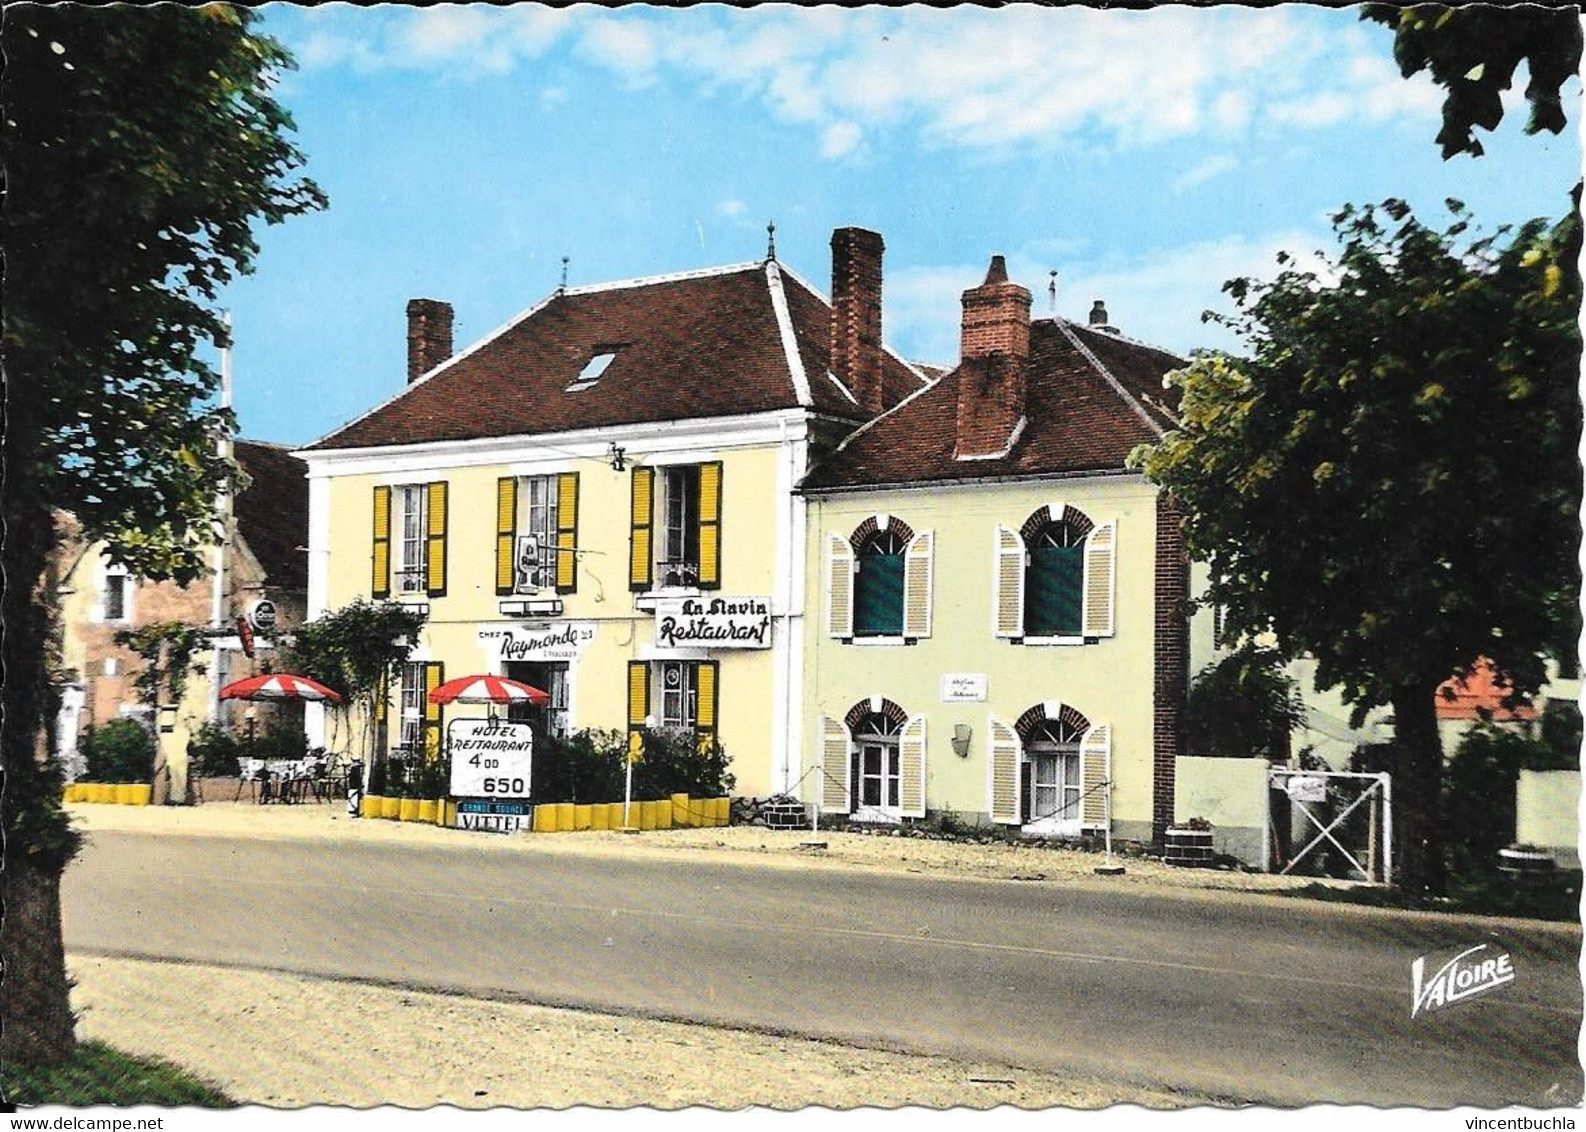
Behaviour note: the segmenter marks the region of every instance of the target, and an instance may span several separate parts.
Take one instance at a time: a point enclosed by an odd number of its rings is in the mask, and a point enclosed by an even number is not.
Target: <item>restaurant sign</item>
[[[691,647],[713,649],[761,649],[770,647],[771,611],[770,597],[761,596],[722,597],[670,599],[658,602],[655,608],[656,645],[665,648]]]
[[[478,625],[477,634],[479,644],[489,657],[503,661],[573,661],[594,639],[597,626],[592,622],[570,622],[534,627],[519,624],[487,623]]]
[[[533,734],[529,725],[495,718],[479,719],[454,719],[448,730],[450,753],[450,794],[461,799],[525,799],[529,798]]]

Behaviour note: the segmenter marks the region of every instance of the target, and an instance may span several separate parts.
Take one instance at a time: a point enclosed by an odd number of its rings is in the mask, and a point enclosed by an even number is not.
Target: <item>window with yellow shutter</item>
[[[642,481],[635,470],[633,567],[630,579],[635,589],[650,589],[650,579],[659,588],[714,589],[721,587],[723,473],[720,461],[694,465],[675,465],[649,470]]]

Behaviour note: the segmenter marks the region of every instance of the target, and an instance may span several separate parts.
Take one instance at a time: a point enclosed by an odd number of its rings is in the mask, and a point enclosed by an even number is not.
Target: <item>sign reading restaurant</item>
[[[479,625],[477,631],[478,641],[488,656],[505,661],[573,661],[595,637],[595,624],[591,622],[562,622],[550,626],[538,627],[489,623]]]
[[[662,647],[700,647],[714,649],[761,649],[770,647],[771,609],[770,598],[765,596],[733,596],[725,597],[672,599],[660,602],[655,607],[655,628],[656,644]]]

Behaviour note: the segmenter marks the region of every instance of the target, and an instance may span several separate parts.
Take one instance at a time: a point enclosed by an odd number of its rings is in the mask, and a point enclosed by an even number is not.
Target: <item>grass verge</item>
[[[85,1108],[93,1105],[228,1108],[238,1104],[221,1092],[169,1063],[132,1056],[98,1042],[82,1042],[73,1057],[61,1065],[41,1066],[10,1064],[0,1065],[0,1084],[8,1101],[19,1106],[56,1105]]]
[[[1518,883],[1494,872],[1457,875],[1450,878],[1448,896],[1438,898],[1374,887],[1341,888],[1318,884],[1291,889],[1273,890],[1273,895],[1392,908],[1571,922],[1580,922],[1581,881],[1579,872],[1559,872],[1540,882]]]

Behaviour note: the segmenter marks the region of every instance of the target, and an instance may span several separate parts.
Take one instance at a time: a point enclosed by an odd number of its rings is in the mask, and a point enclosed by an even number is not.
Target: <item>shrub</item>
[[[271,721],[261,734],[257,732],[252,742],[244,741],[239,753],[254,758],[284,760],[301,760],[309,756],[309,748],[307,736],[302,729],[289,723]]]
[[[1233,653],[1197,674],[1190,687],[1184,710],[1184,734],[1187,751],[1192,754],[1228,757],[1261,757],[1280,762],[1288,757],[1289,735],[1304,719],[1304,705],[1292,679],[1283,671],[1281,658],[1274,650],[1251,647]]]
[[[531,792],[537,801],[602,802],[620,800],[624,795],[627,734],[619,731],[582,730],[563,737],[549,737],[537,741],[534,755]],[[633,797],[637,800],[658,800],[680,792],[695,797],[718,797],[729,794],[735,784],[724,749],[714,741],[701,745],[690,732],[671,730],[645,730],[643,758],[633,765]]]
[[[634,765],[634,795],[648,799],[666,797],[674,793],[686,793],[693,797],[718,797],[729,794],[735,785],[735,778],[728,770],[728,758],[722,746],[712,739],[701,742],[692,733],[676,730],[644,730],[644,757]]]
[[[119,719],[89,731],[83,745],[87,781],[105,783],[147,783],[152,781],[156,752],[155,739],[142,724],[130,719]]]
[[[238,775],[240,771],[239,759],[243,752],[238,738],[218,723],[207,723],[190,739],[187,748],[191,772],[196,775],[211,777],[226,777]]]

